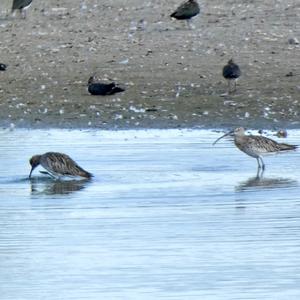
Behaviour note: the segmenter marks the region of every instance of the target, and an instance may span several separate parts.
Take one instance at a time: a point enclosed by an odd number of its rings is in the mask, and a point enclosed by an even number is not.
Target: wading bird
[[[62,153],[54,152],[48,152],[41,155],[34,155],[30,160],[31,170],[29,176],[31,178],[32,173],[35,168],[40,165],[48,172],[40,172],[52,176],[50,177],[59,178],[64,176],[75,177],[81,177],[85,178],[90,179],[93,175],[82,168],[73,160],[67,155]]]
[[[245,130],[241,127],[233,130],[225,134],[216,140],[213,144],[214,145],[221,139],[227,136],[234,136],[234,142],[237,148],[253,158],[256,158],[258,164],[258,168],[265,169],[265,165],[262,158],[263,155],[274,154],[285,151],[294,150],[299,146],[295,145],[291,145],[283,143],[279,143],[273,140],[263,136],[249,135],[245,135]]]
[[[26,19],[26,10],[28,9],[32,2],[32,0],[13,0],[12,11],[13,14],[16,10],[19,10],[21,14],[22,18]]]
[[[222,72],[223,76],[228,82],[228,93],[230,93],[236,91],[236,83],[237,79],[241,76],[241,71],[238,65],[234,63],[233,59],[230,59],[227,64],[223,67],[223,71]],[[232,86],[232,82],[233,84],[233,89]]]
[[[195,0],[188,0],[188,1],[181,4],[181,5],[169,16],[178,20],[186,20],[189,28],[192,28],[191,21],[191,19],[200,13],[200,8],[198,2]]]

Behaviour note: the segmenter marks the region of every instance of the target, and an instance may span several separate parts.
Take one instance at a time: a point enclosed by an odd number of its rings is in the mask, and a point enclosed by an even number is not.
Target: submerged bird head
[[[213,144],[214,145],[220,140],[225,137],[228,136],[243,136],[245,135],[245,131],[243,127],[239,127],[226,133],[215,141]]]
[[[31,175],[33,171],[40,163],[41,155],[34,155],[29,161],[31,166],[31,170],[29,176],[30,179],[31,177]]]

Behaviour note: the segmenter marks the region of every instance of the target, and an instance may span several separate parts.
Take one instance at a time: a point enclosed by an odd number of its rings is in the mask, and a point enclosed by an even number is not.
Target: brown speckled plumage
[[[30,163],[32,167],[29,177],[31,177],[32,172],[39,164],[45,169],[52,175],[55,177],[66,176],[77,176],[87,178],[91,178],[92,174],[86,171],[82,168],[73,160],[67,155],[62,153],[54,152],[48,152],[41,155],[35,155],[30,159]]]
[[[294,150],[299,146],[283,143],[279,143],[269,138],[263,136],[249,135],[245,135],[245,129],[240,127],[235,129],[235,130],[228,133],[217,139],[214,144],[222,138],[229,135],[234,135],[234,142],[238,149],[239,149],[248,155],[257,159],[259,169],[261,167],[264,169],[265,166],[261,156],[267,154],[278,153],[284,151]]]

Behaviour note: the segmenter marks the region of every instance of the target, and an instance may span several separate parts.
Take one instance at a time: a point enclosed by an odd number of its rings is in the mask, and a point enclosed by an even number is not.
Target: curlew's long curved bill
[[[230,131],[217,139],[217,140],[214,141],[212,145],[214,145],[220,140],[225,137],[229,135],[231,135],[235,132],[233,131],[234,130]]]
[[[32,166],[29,176],[29,180],[31,177],[32,173],[34,169]]]

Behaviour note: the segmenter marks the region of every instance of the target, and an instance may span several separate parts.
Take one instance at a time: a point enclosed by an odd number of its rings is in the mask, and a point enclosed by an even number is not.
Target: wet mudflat
[[[38,128],[103,128],[107,129],[164,128],[214,128],[244,126],[244,127],[273,129],[274,127],[299,128],[299,118],[300,100],[299,96],[300,28],[300,6],[297,0],[275,1],[259,1],[221,0],[199,1],[201,12],[193,21],[196,29],[188,30],[185,23],[171,20],[169,16],[182,0],[163,1],[119,0],[109,0],[102,3],[97,0],[50,0],[41,2],[33,1],[26,20],[6,16],[11,0],[2,0],[0,4],[1,63],[8,64],[7,71],[0,73],[0,125],[7,127],[12,123],[17,127]],[[87,90],[87,82],[91,75],[96,75],[104,82],[114,81],[123,85],[127,92],[105,97],[92,97]],[[222,75],[222,67],[233,57],[242,70],[236,93],[226,97],[227,84]],[[295,43],[289,43],[289,39],[294,39]]]
[[[300,222],[299,151],[265,158],[267,169],[261,178],[256,178],[256,161],[236,149],[229,140],[224,140],[213,147],[212,142],[221,134],[213,131],[173,130],[122,131],[102,131],[16,130],[0,132],[1,155],[0,188],[1,193],[0,210],[0,260],[1,264],[0,281],[1,298],[6,299],[243,299],[298,299],[300,295],[299,282],[300,276],[299,233]],[[58,151],[67,153],[85,168],[95,174],[93,181],[53,181],[36,172],[31,182],[27,179],[30,169],[27,159],[32,155],[48,151]],[[290,131],[286,142],[297,143],[300,137],[300,131]]]

